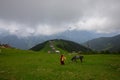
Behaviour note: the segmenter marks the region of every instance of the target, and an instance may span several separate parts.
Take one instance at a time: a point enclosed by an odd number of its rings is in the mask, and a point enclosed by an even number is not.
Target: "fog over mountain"
[[[1,42],[4,42],[11,43],[12,41],[17,42],[13,44],[17,44],[21,42],[21,40],[22,40],[28,43],[29,41],[29,45],[31,45],[35,44],[35,43],[54,38],[63,38],[68,39],[79,42],[83,42],[97,37],[108,36],[112,36],[120,33],[120,15],[119,17],[120,11],[120,0],[0,0],[0,38]],[[12,40],[10,39],[13,38],[9,36],[14,36],[17,38]]]

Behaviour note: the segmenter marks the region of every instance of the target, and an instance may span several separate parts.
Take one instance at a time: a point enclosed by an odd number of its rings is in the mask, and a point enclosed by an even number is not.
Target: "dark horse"
[[[73,56],[71,60],[77,62],[77,59],[80,59],[81,62],[83,62],[83,56],[81,55],[75,55],[77,56]]]

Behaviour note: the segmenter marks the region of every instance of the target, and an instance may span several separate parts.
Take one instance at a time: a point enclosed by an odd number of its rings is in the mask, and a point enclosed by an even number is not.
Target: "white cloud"
[[[46,25],[48,24],[42,25],[40,24],[33,27],[28,26],[28,25],[16,23],[17,22],[7,22],[0,20],[0,30],[2,35],[2,31],[7,33],[8,34],[17,35],[15,36],[22,37],[32,36],[45,35],[49,35],[47,36],[55,34],[62,32],[63,32],[67,29],[64,27],[58,27],[52,26]]]
[[[33,35],[51,35],[56,34],[62,32],[64,32],[66,29],[64,27],[60,27],[50,26],[46,24],[45,25],[41,25],[39,24],[35,29],[34,27],[35,31],[35,34]]]
[[[80,20],[77,22],[70,25],[68,26],[70,26],[70,30],[82,30],[93,31],[97,33],[116,33],[114,32],[119,33],[120,31],[119,27],[120,29],[120,27],[116,26],[118,24],[113,24],[111,19],[109,19],[105,17],[101,18],[103,17],[91,17],[89,18]],[[111,26],[112,24],[112,28]]]
[[[99,18],[95,17],[97,18],[89,18],[81,20],[76,23],[71,25],[71,27],[75,27],[72,29],[81,30],[89,30],[87,31],[92,30],[96,30],[94,31],[103,29],[105,24],[106,24],[107,20],[106,18]]]

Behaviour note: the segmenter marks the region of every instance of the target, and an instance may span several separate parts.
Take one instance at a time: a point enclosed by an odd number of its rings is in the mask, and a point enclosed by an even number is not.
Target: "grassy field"
[[[58,54],[50,54],[42,52],[35,52],[22,50],[12,49],[0,49],[0,80],[120,80],[120,55],[111,55],[113,54],[107,55],[102,54],[92,55],[84,55],[84,60],[81,64],[79,60],[77,63],[73,62],[70,61],[71,57],[75,54],[65,54],[66,58],[65,65],[60,65],[60,63],[59,59],[60,55]]]

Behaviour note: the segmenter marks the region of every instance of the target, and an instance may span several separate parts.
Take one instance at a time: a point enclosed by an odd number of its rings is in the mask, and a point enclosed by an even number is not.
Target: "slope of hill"
[[[120,39],[120,35],[116,35],[118,36],[108,37],[103,37],[95,39],[88,41],[85,43],[84,44],[85,46],[89,46],[91,49],[98,50],[98,51],[105,50],[117,52],[120,52],[120,41],[119,43]]]
[[[55,51],[59,50],[62,51],[60,50],[70,52],[76,51],[74,52],[83,51],[85,52],[88,51],[92,50],[79,44],[71,41],[59,39],[55,39],[53,40],[49,40],[40,44],[37,45],[31,48],[30,50],[37,51],[45,50],[48,51]]]

